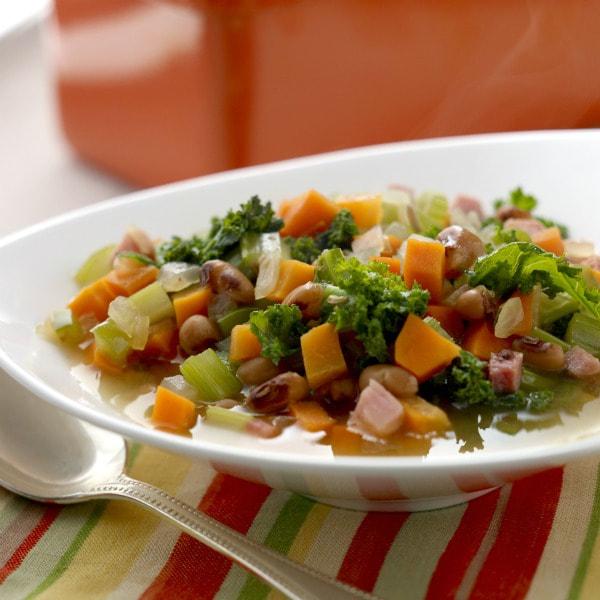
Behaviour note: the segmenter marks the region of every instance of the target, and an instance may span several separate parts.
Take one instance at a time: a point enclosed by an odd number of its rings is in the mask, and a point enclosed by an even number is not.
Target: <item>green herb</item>
[[[322,283],[332,284],[341,290],[333,302],[330,295],[321,309],[328,321],[335,324],[337,330],[353,330],[364,346],[367,357],[383,362],[388,362],[387,348],[397,335],[409,313],[413,313],[421,317],[425,314],[430,293],[416,285],[410,291],[400,276],[390,273],[388,266],[383,263],[372,261],[364,265],[355,258],[345,258],[341,250],[332,249],[323,251],[317,262],[315,280]]]
[[[314,238],[310,236],[302,236],[298,238],[289,237],[284,239],[290,246],[291,258],[311,264],[316,260],[323,250],[330,248],[350,249],[354,238],[359,232],[351,213],[348,209],[342,209],[334,218],[326,231],[317,234]]]
[[[297,305],[290,306],[281,304],[275,304],[263,310],[252,312],[249,318],[250,328],[261,344],[262,348],[261,354],[270,358],[277,365],[281,358],[294,354],[300,349],[300,338],[308,329],[302,320],[302,314]]]
[[[594,316],[600,317],[600,291],[589,287],[581,275],[581,268],[569,265],[564,257],[558,257],[530,243],[518,242],[505,245],[492,253],[483,257],[477,261],[469,278],[469,286],[483,285],[494,292],[500,298],[505,297],[517,289],[526,294],[531,292],[535,284],[540,284],[543,291],[551,298],[561,291],[566,293]]]
[[[505,205],[511,205],[522,210],[530,212],[537,206],[537,201],[534,196],[524,193],[521,187],[518,187],[511,191],[508,199],[497,200],[494,204],[495,209],[497,210]]]
[[[539,410],[546,408],[552,401],[555,395],[549,390],[537,390],[528,392],[520,391],[508,394],[497,394],[488,378],[486,373],[487,363],[479,359],[466,350],[461,350],[459,357],[446,369],[425,382],[421,393],[436,399],[446,399],[459,406],[484,405],[497,409],[514,410],[524,409]]]
[[[258,196],[254,196],[236,211],[230,210],[223,219],[213,218],[210,231],[206,237],[202,237],[195,235],[187,239],[175,236],[168,242],[161,245],[158,251],[160,263],[175,261],[179,261],[197,264],[202,264],[208,260],[221,258],[235,248],[244,234],[250,232],[259,233],[277,231],[283,226],[283,221],[275,215],[270,202],[263,204]]]

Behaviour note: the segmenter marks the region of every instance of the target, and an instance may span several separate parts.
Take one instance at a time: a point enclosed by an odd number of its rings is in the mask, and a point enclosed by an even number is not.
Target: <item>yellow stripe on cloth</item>
[[[290,558],[299,562],[304,561],[317,535],[322,529],[327,518],[332,510],[331,506],[316,503],[311,510],[291,546],[288,554]]]
[[[539,598],[566,598],[569,592],[572,576],[576,569],[580,554],[574,550],[582,547],[591,517],[598,466],[597,458],[578,461],[566,466],[564,470],[563,484],[552,527],[544,551],[527,595],[528,600]],[[593,598],[597,598],[597,587]]]
[[[144,549],[150,536],[160,523],[160,519],[148,511],[126,502],[112,501],[107,506],[99,521],[75,556],[65,573],[44,593],[38,596],[39,600],[49,600],[59,598],[104,598],[127,577],[132,565]],[[152,448],[143,446],[130,471],[132,476],[157,485],[169,493],[176,493],[189,468],[189,461],[168,453]],[[111,555],[107,556],[106,548],[112,549]]]
[[[158,576],[169,557],[181,533],[179,529],[163,519],[148,538],[144,548],[132,566],[127,576],[111,594],[105,600],[115,600],[137,598],[145,591],[153,580]],[[216,474],[213,468],[207,463],[203,461],[192,461],[188,471],[175,494],[178,499],[192,506],[197,507]]]

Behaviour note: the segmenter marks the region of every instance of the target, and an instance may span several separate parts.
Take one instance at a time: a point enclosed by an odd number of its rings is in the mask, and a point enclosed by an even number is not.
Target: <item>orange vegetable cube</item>
[[[196,314],[208,315],[208,307],[213,295],[209,285],[196,284],[176,293],[172,296],[172,300],[176,318],[177,326],[180,328],[187,318]]]
[[[453,307],[439,305],[429,304],[426,315],[435,318],[446,332],[455,340],[459,340],[463,334],[465,329],[463,321],[457,310]]]
[[[280,231],[281,237],[290,236],[298,237],[304,235],[314,235],[319,232],[327,229],[333,219],[339,211],[339,207],[330,200],[315,190],[311,190],[284,204],[283,212],[284,226]]]
[[[339,209],[345,209],[349,210],[356,224],[359,229],[367,229],[373,227],[381,222],[383,212],[381,195],[375,194],[367,195],[343,196],[334,200]]]
[[[301,427],[311,432],[322,431],[329,431],[336,422],[316,400],[308,400],[306,401],[291,403],[290,408],[292,413],[296,418]]]
[[[178,333],[178,329],[174,320],[169,318],[150,325],[149,335],[145,346],[142,352],[143,356],[160,357],[168,359],[173,359],[177,355]]]
[[[108,315],[108,306],[118,295],[107,281],[105,277],[103,277],[81,289],[73,299],[69,302],[68,306],[71,310],[74,316],[79,319],[84,315],[91,314],[99,321],[105,320]]]
[[[251,331],[249,323],[242,323],[234,326],[231,332],[231,338],[229,354],[229,359],[234,362],[238,362],[243,361],[260,356],[262,347],[255,334]]]
[[[471,353],[481,360],[489,360],[492,353],[497,353],[504,349],[511,348],[511,343],[508,339],[499,338],[494,335],[494,328],[486,319],[479,321],[473,321],[468,324],[466,328],[462,343],[463,348]]]
[[[278,278],[275,288],[266,296],[268,300],[276,302],[282,302],[289,293],[298,287],[314,280],[314,266],[294,259],[289,259],[280,261],[280,266]]]
[[[418,396],[400,399],[404,409],[404,414],[403,429],[412,432],[420,434],[425,434],[433,432],[441,432],[450,428],[450,421],[447,415],[442,409],[435,405]]]
[[[410,237],[407,242],[403,276],[406,283],[410,289],[415,281],[419,283],[421,287],[429,290],[432,304],[437,304],[441,301],[445,269],[445,248],[441,242]]]
[[[395,254],[401,246],[403,242],[402,238],[399,237],[394,235],[388,234],[387,235],[387,239],[391,246],[392,253]]]
[[[397,258],[379,256],[370,257],[370,260],[374,260],[378,262],[382,262],[388,265],[390,272],[401,275],[401,259]]]
[[[116,294],[127,297],[152,283],[156,280],[158,273],[158,268],[152,265],[142,265],[138,267],[125,270],[113,270],[106,275],[106,280],[110,287],[114,290]]]
[[[152,411],[151,420],[154,425],[171,429],[180,430],[189,430],[196,424],[198,416],[194,402],[169,389],[162,386],[158,386],[155,399],[155,403]]]
[[[531,234],[531,242],[546,251],[551,252],[558,256],[565,254],[565,246],[560,231],[557,227],[553,226]]]
[[[415,375],[419,381],[424,381],[447,366],[459,355],[460,347],[438,333],[417,316],[413,314],[409,314],[403,326],[394,343],[394,359],[396,364],[406,369]]]
[[[331,323],[325,323],[311,329],[300,337],[300,341],[303,360],[307,379],[311,388],[315,389],[324,384],[339,378],[347,374],[348,370],[341,348],[338,334]]]

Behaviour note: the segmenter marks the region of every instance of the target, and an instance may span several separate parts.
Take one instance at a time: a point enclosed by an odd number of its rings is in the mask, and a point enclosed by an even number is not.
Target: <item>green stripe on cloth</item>
[[[273,526],[264,540],[265,545],[286,555],[315,503],[303,497],[293,494],[288,500],[277,517]],[[242,589],[239,598],[251,600],[260,600],[267,597],[270,592],[270,587],[253,577],[248,577],[246,583]]]
[[[568,597],[568,600],[574,600],[580,596],[587,572],[597,536],[600,528],[600,464],[596,473],[596,484],[594,492],[594,500],[590,520],[572,581]]]
[[[76,554],[83,544],[85,540],[98,522],[107,505],[107,501],[100,501],[95,503],[91,513],[72,541],[51,572],[32,592],[25,597],[28,600],[32,599],[38,596],[53,584],[59,578],[64,574]]]

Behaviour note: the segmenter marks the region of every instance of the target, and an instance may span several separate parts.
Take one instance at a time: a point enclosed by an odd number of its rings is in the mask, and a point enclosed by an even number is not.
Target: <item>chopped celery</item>
[[[107,274],[112,269],[112,259],[116,246],[113,244],[104,247],[91,254],[75,274],[74,278],[77,283],[82,286],[89,284]]]
[[[537,338],[545,342],[553,343],[559,345],[565,352],[571,348],[571,345],[557,337],[546,331],[535,326],[530,333],[530,336]]]
[[[540,325],[543,327],[559,319],[577,311],[579,307],[578,302],[566,293],[560,293],[551,299],[545,294],[541,294],[539,312]]]
[[[252,415],[218,406],[209,406],[206,410],[205,418],[207,423],[240,431],[245,429],[248,422],[254,418]]]
[[[558,382],[557,378],[547,374],[536,371],[527,367],[523,367],[522,372],[521,385],[521,389],[526,392],[530,391],[551,390],[555,388]]]
[[[112,363],[119,366],[123,366],[127,363],[127,358],[131,350],[130,338],[111,319],[107,319],[92,329],[98,351]]]
[[[420,231],[426,231],[435,228],[442,229],[447,225],[448,209],[448,201],[446,197],[440,194],[433,192],[427,192],[418,197],[415,201],[415,210],[420,226]]]
[[[237,309],[216,320],[221,334],[224,338],[229,336],[234,326],[240,324],[246,323],[249,319],[250,314],[257,309],[254,307],[245,306]]]
[[[174,309],[170,298],[162,286],[156,281],[151,284],[134,293],[129,297],[129,301],[135,305],[142,313],[149,316],[150,320],[150,324],[152,324],[174,315]]]
[[[84,333],[81,325],[70,309],[66,308],[59,310],[53,311],[50,316],[50,323],[53,329],[61,340],[68,343],[77,344],[82,341],[84,337]]]
[[[438,320],[431,316],[427,316],[422,319],[426,324],[439,334],[450,341],[454,341],[451,335],[447,333]]]
[[[208,349],[199,354],[188,357],[180,366],[180,371],[186,380],[196,388],[204,401],[209,402],[215,402],[221,399],[237,396],[242,388],[242,384],[219,357],[214,350]]]
[[[581,313],[575,313],[569,323],[565,336],[565,341],[570,344],[579,346],[593,355],[600,358],[600,319]]]

